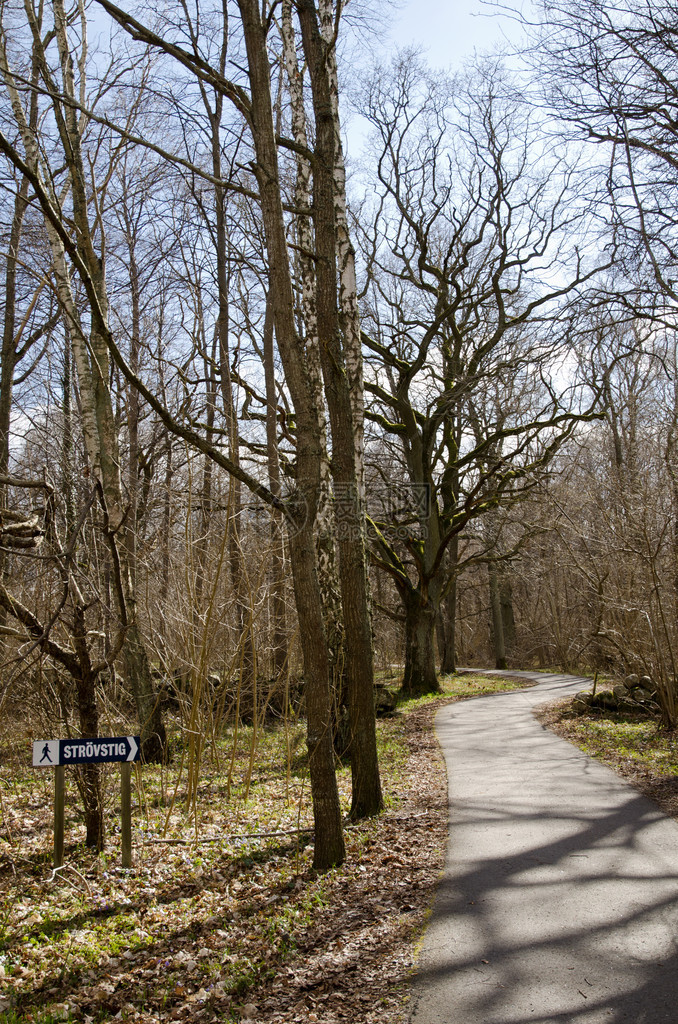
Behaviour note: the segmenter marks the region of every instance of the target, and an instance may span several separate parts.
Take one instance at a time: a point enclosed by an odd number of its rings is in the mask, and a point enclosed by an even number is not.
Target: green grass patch
[[[447,702],[451,700],[468,699],[480,696],[526,688],[532,685],[529,680],[511,679],[498,676],[470,673],[456,673],[438,677],[442,692],[437,694],[430,694],[402,701],[398,709],[406,713],[434,702]]]
[[[590,714],[586,712],[578,713],[570,709],[569,702],[560,711],[557,721],[558,729],[588,754],[616,767],[620,761],[635,764],[640,768],[659,777],[678,777],[678,740],[674,734],[667,733],[659,729],[657,718],[611,712]]]
[[[3,1024],[68,1024],[76,1019],[68,1008],[64,1007],[63,1009],[40,1011],[42,1010],[36,1009],[32,1012],[25,1013],[13,1010],[9,1010],[0,1014],[0,1019]]]

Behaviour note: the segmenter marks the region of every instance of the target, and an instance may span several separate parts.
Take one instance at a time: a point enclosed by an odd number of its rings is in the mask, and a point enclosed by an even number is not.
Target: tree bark
[[[270,579],[271,601],[271,673],[277,679],[283,678],[288,662],[288,650],[285,601],[284,550],[283,520],[280,512],[272,508],[270,529],[271,549]],[[266,304],[263,340],[264,368],[266,395],[266,419],[267,461],[269,488],[272,494],[279,497],[281,493],[280,465],[277,442],[277,392],[274,359],[274,329],[272,303],[268,294]]]
[[[437,620],[437,632],[440,667],[440,674],[454,674],[456,670],[456,609],[457,583],[455,577],[450,584],[448,592],[439,609]]]
[[[413,697],[440,692],[440,687],[436,673],[435,662],[434,641],[436,618],[436,606],[422,600],[420,594],[414,590],[406,594],[402,594],[405,606],[405,637],[406,641],[405,668],[402,690],[406,696]]]
[[[318,433],[322,447],[320,471],[321,483],[315,523],[315,533],[319,580],[329,655],[335,747],[339,756],[344,757],[350,743],[343,724],[347,706],[347,694],[345,636],[337,562],[336,535],[332,494],[332,472],[327,447],[327,425],[319,338],[318,332],[316,262],[314,255],[315,242],[311,212],[313,202],[311,162],[307,157],[299,152],[296,156],[296,175],[294,189],[294,202],[299,211],[294,220],[297,244],[295,258],[301,289],[301,303],[307,368],[318,414]],[[306,150],[310,149],[307,126],[303,73],[298,64],[292,0],[282,0],[281,34],[290,100],[292,133],[295,142]]]
[[[238,0],[247,52],[251,95],[251,125],[256,155],[255,171],[259,187],[263,222],[270,270],[270,289],[278,345],[297,418],[297,494],[288,506],[292,521],[289,540],[304,665],[310,771],[315,825],[314,867],[325,869],[343,862],[345,851],[329,721],[330,694],[326,639],[322,617],[313,538],[313,526],[319,493],[321,448],[317,434],[318,413],[304,363],[304,354],[295,327],[293,295],[279,177],[270,86],[270,69],[266,43],[266,32],[256,0]]]
[[[507,664],[504,633],[504,627],[498,574],[496,564],[490,562],[488,566],[489,580],[489,588],[492,635],[494,652],[495,668],[503,670],[507,668]]]
[[[312,524],[300,519],[298,529],[290,531],[290,547],[296,606],[299,619],[306,681],[307,742],[312,793],[315,834],[314,867],[324,869],[343,863],[345,854],[335,770],[327,645],[325,640],[319,588],[315,568],[315,551]],[[305,509],[301,508],[301,516],[305,516]]]
[[[507,659],[511,658],[516,642],[516,629],[511,582],[506,573],[502,572],[500,576],[499,584],[501,611],[505,645]]]
[[[74,608],[73,639],[81,669],[75,678],[80,735],[84,738],[95,738],[99,736],[99,718],[96,697],[96,675],[93,671],[87,641],[87,628],[85,618],[85,609],[77,602]],[[78,770],[86,828],[86,845],[100,852],[105,848],[105,823],[101,782],[101,770],[99,764],[84,764]]]
[[[317,311],[321,358],[332,437],[332,467],[335,495],[335,519],[338,533],[339,567],[346,646],[352,787],[351,817],[358,818],[379,813],[383,805],[377,755],[371,623],[368,595],[364,521],[359,481],[356,469],[354,418],[337,299],[337,236],[335,214],[335,116],[328,73],[328,46],[322,37],[313,0],[299,0],[297,5],[304,49],[310,72],[316,133],[313,199],[316,246]]]

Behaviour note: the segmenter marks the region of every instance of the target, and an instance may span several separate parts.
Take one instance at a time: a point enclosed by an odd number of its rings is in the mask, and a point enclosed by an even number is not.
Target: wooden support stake
[[[63,866],[64,838],[65,796],[65,767],[61,765],[54,768],[54,862],[53,867],[57,869]]]
[[[130,868],[132,864],[131,814],[131,762],[121,762],[121,825],[122,847],[122,868]]]

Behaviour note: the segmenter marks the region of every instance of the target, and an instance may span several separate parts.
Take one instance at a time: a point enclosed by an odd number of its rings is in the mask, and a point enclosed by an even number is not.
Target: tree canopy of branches
[[[146,759],[170,756],[164,717],[171,696],[185,733],[186,807],[198,799],[200,764],[226,720],[252,722],[254,743],[269,716],[304,713],[315,824],[315,867],[326,869],[345,858],[336,756],[351,758],[351,817],[378,814],[382,805],[375,722],[375,647],[389,670],[404,658],[402,688],[408,696],[437,691],[439,670],[454,672],[458,656],[601,665],[649,670],[659,685],[665,725],[676,725],[678,658],[672,618],[678,514],[675,375],[676,243],[676,9],[669,3],[542,0],[529,55],[541,81],[528,91],[496,59],[483,59],[457,77],[433,76],[412,52],[366,74],[351,96],[370,129],[364,160],[348,176],[342,131],[342,43],[353,11],[338,0],[194,0],[171,4],[0,2],[0,129],[2,344],[0,371],[0,702],[34,687],[43,720],[84,736],[98,734],[103,708],[137,718]],[[100,779],[95,769],[80,776],[89,843],[104,845]],[[380,636],[380,615],[390,616],[388,643]]]
[[[646,303],[653,308],[657,291],[672,303],[676,303],[676,190],[678,186],[678,137],[677,133],[678,93],[674,71],[678,52],[678,8],[674,3],[645,0],[611,3],[588,0],[581,5],[549,0],[542,5],[534,55],[548,101],[574,137],[592,144],[600,153],[600,187],[607,192],[617,226],[627,242],[626,258],[629,269],[639,276]]]
[[[364,341],[370,357],[366,388],[374,399],[367,416],[402,465],[402,474],[422,500],[412,511],[413,530],[399,547],[389,542],[388,522],[376,525],[376,562],[393,577],[405,609],[407,643],[404,688],[413,694],[437,689],[433,633],[442,602],[465,563],[497,555],[497,539],[479,544],[478,519],[487,525],[493,510],[528,490],[579,420],[592,414],[596,396],[582,397],[571,379],[562,387],[553,369],[568,351],[567,308],[605,260],[583,258],[568,236],[584,229],[582,218],[568,191],[569,170],[561,158],[544,156],[539,172],[532,171],[539,135],[523,105],[494,67],[461,90],[453,83],[430,82],[411,55],[405,55],[388,76],[369,83],[364,112],[376,130],[377,197],[370,227],[365,229]],[[475,533],[462,556],[459,541]],[[367,209],[361,210],[361,223],[367,223]]]

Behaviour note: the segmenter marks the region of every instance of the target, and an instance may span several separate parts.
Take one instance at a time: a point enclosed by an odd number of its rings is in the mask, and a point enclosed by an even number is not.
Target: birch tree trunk
[[[334,138],[333,193],[335,212],[335,245],[339,285],[339,318],[353,420],[354,451],[360,498],[364,500],[364,405],[363,362],[354,249],[349,231],[346,192],[346,174],[339,107],[339,90],[335,43],[335,14],[332,0],[317,0],[321,33],[325,46],[325,64]],[[364,532],[364,514],[362,518]]]
[[[271,645],[272,649],[271,668],[273,676],[278,680],[282,678],[288,664],[288,648],[284,589],[285,585],[284,564],[285,557],[282,513],[275,509],[271,509],[270,537],[271,541],[270,578],[271,610]],[[277,391],[274,358],[274,328],[272,304],[267,294],[263,339],[264,371],[265,377],[266,411],[267,464],[270,492],[278,498],[281,493],[281,479],[277,440]]]

